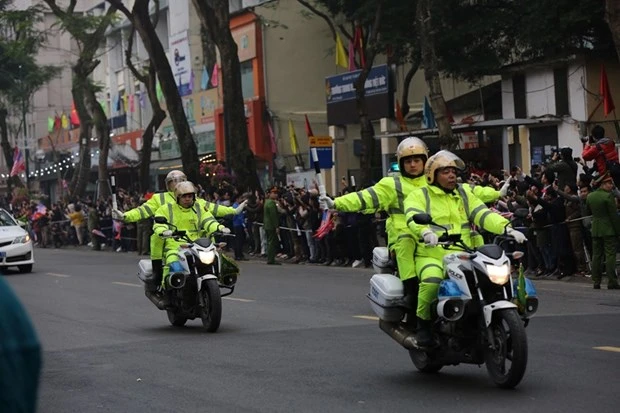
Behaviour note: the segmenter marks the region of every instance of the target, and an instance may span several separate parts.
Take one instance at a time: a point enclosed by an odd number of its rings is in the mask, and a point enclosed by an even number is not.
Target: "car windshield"
[[[0,210],[0,226],[13,226],[18,225],[12,217],[8,212],[4,210]]]

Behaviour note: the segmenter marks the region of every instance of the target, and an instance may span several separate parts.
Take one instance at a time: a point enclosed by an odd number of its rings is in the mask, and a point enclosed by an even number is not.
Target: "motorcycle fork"
[[[489,348],[495,350],[494,338],[493,336],[492,329],[486,326],[484,315],[484,307],[486,306],[486,302],[479,287],[476,286],[478,292],[480,307],[480,315],[478,318],[481,330],[485,332],[486,336],[487,344]]]

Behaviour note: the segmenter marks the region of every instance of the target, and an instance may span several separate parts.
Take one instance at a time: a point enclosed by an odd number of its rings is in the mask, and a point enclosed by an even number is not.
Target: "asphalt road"
[[[541,301],[540,311],[528,326],[529,362],[525,377],[516,390],[500,390],[491,383],[484,367],[464,365],[444,368],[438,375],[424,375],[415,370],[406,351],[380,330],[365,297],[372,270],[287,264],[276,267],[253,261],[241,262],[242,271],[235,294],[225,299],[221,329],[215,334],[205,333],[199,320],[189,321],[183,329],[169,326],[165,313],[157,310],[145,297],[136,275],[137,258],[135,254],[64,249],[56,250],[37,250],[34,273],[24,275],[9,271],[5,277],[19,295],[33,319],[44,347],[44,366],[39,398],[39,411],[47,413],[132,412],[386,412],[424,411],[443,412],[618,412],[620,367],[620,291],[594,290],[586,282],[536,281]]]

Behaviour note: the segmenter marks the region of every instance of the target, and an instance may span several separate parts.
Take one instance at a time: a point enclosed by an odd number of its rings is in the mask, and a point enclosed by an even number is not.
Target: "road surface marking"
[[[51,276],[63,278],[68,278],[72,276],[70,275],[56,273],[46,273],[46,274]]]
[[[594,347],[594,349],[598,350],[614,352],[620,352],[620,347],[605,346],[602,346],[598,347]]]
[[[379,319],[378,317],[374,316],[357,315],[352,317],[366,320],[378,321]]]
[[[123,286],[138,287],[142,287],[142,285],[138,284],[131,283],[119,282],[112,282],[112,284],[123,285]]]
[[[255,300],[239,298],[225,297],[223,297],[223,299],[235,301],[244,302],[254,302]]]

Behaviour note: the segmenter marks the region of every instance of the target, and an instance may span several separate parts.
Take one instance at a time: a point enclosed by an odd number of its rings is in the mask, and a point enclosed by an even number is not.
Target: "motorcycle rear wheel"
[[[410,358],[415,366],[420,372],[425,373],[435,373],[439,371],[444,366],[441,364],[433,361],[431,357],[425,351],[414,349],[409,351]]]
[[[203,298],[205,306],[201,308],[200,315],[203,326],[208,332],[216,332],[220,325],[222,312],[222,300],[218,283],[216,279],[210,279],[205,281],[204,281],[200,292]]]
[[[514,388],[522,379],[526,370],[528,355],[528,349],[525,328],[516,310],[511,309],[509,310],[503,310],[495,313],[490,328],[493,336],[495,349],[487,349],[485,352],[485,362],[488,373],[495,384],[502,388]]]
[[[166,310],[169,321],[172,325],[176,327],[180,327],[184,326],[187,321],[186,317],[179,316],[174,310]]]

